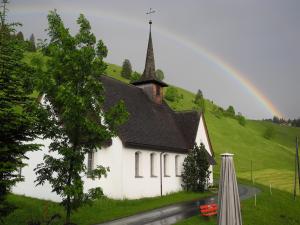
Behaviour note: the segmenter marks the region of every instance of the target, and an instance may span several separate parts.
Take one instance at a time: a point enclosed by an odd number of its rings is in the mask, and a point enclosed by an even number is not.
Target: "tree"
[[[183,163],[184,172],[182,173],[183,188],[188,191],[203,192],[207,186],[208,179],[210,174],[209,167],[210,166],[208,161],[207,154],[205,147],[203,143],[201,143],[199,147],[196,143],[193,148],[188,154]]]
[[[202,91],[199,89],[195,97],[194,102],[201,110],[203,112],[205,112],[205,99],[204,99]]]
[[[130,61],[127,59],[125,59],[122,66],[121,76],[127,79],[130,79],[132,72],[132,67]]]
[[[22,32],[20,31],[19,31],[16,36],[20,41],[24,41],[24,37]]]
[[[76,21],[80,28],[78,32],[75,36],[71,35],[68,28],[65,27],[61,18],[56,11],[51,11],[48,15],[48,34],[50,38],[50,43],[44,43],[42,50],[49,58],[46,62],[44,71],[36,65],[40,77],[37,85],[41,92],[45,94],[44,101],[48,116],[47,121],[48,125],[48,129],[43,138],[49,138],[51,141],[49,148],[50,153],[55,152],[59,157],[49,154],[44,156],[44,162],[38,165],[35,170],[37,175],[37,185],[43,185],[47,180],[50,184],[53,192],[61,196],[63,205],[66,211],[66,215],[65,224],[70,224],[71,217],[71,213],[83,204],[103,195],[102,189],[100,187],[89,190],[88,193],[84,193],[82,176],[88,174],[93,179],[100,178],[105,175],[108,169],[98,165],[94,170],[88,172],[84,160],[86,155],[95,151],[96,147],[100,147],[116,135],[116,128],[127,120],[128,114],[122,101],[118,103],[113,107],[107,110],[103,111],[104,93],[104,89],[99,77],[105,71],[106,65],[102,59],[107,56],[107,48],[100,39],[97,43],[95,35],[91,33],[91,27],[89,21],[81,14]]]
[[[245,126],[246,125],[246,121],[245,117],[241,114],[238,114],[240,115],[236,115],[238,116],[236,117],[240,125]]]
[[[279,124],[280,120],[277,116],[274,116],[273,119],[273,123]]]
[[[133,82],[138,81],[140,79],[141,75],[137,72],[135,72],[137,71],[133,72],[132,76],[130,77],[130,81]]]
[[[231,117],[234,117],[235,115],[235,111],[233,106],[229,106],[226,111],[226,114]]]
[[[26,158],[25,154],[30,151],[38,150],[40,145],[29,143],[34,140],[40,132],[39,121],[39,109],[41,109],[36,101],[36,99],[30,96],[33,90],[28,88],[27,84],[30,79],[30,75],[33,73],[32,68],[23,63],[24,43],[18,39],[13,37],[14,28],[18,23],[8,24],[6,21],[7,1],[1,1],[0,24],[0,110],[0,172],[0,221],[12,211],[15,207],[7,202],[6,198],[12,186],[23,179],[18,173],[19,169],[23,167],[22,159]]]
[[[199,88],[195,97],[195,100],[194,101],[196,105],[202,98],[203,100],[203,94],[201,90]]]
[[[164,73],[161,69],[157,69],[155,72],[156,76],[157,79],[161,81],[164,80],[165,76],[164,78]]]
[[[168,87],[166,91],[165,97],[168,101],[175,102],[179,101],[180,97],[180,95],[178,93],[177,89],[173,87]]]
[[[34,34],[31,34],[30,38],[28,42],[28,51],[33,52],[37,51],[36,50],[36,47]]]

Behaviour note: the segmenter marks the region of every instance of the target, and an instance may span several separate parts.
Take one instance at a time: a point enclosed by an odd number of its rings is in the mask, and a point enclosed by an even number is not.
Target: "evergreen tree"
[[[83,204],[103,195],[102,189],[99,187],[88,191],[88,193],[84,193],[82,175],[83,173],[88,174],[93,179],[105,176],[108,168],[99,165],[94,169],[88,172],[84,161],[86,154],[95,152],[96,146],[100,147],[117,134],[115,133],[118,126],[126,121],[128,114],[122,101],[106,111],[103,111],[104,93],[104,88],[98,77],[106,71],[106,65],[102,59],[107,56],[107,48],[101,40],[97,42],[95,36],[91,32],[90,22],[81,14],[76,21],[80,28],[78,33],[74,37],[70,34],[69,29],[65,27],[63,21],[56,11],[51,11],[48,16],[48,34],[50,38],[50,42],[44,44],[43,51],[49,58],[46,62],[45,71],[39,68],[40,80],[38,83],[41,92],[45,93],[44,101],[48,114],[48,130],[44,137],[51,139],[49,150],[58,154],[59,158],[49,154],[44,156],[44,162],[38,165],[36,169],[37,179],[36,181],[38,185],[42,185],[47,181],[51,184],[52,190],[62,197],[62,204],[66,211],[66,216],[65,223],[70,225],[71,213]]]
[[[121,76],[127,79],[130,79],[132,74],[132,67],[130,61],[127,59],[125,59],[122,66]]]
[[[184,171],[182,175],[183,187],[184,189],[188,191],[203,192],[207,186],[208,178],[209,180],[210,171],[208,170],[210,165],[209,164],[207,157],[208,152],[207,154],[205,147],[203,143],[202,143],[198,147],[196,143],[193,149],[189,152],[183,163],[183,167]]]
[[[37,51],[36,50],[36,47],[34,34],[31,34],[30,38],[28,42],[28,51],[33,52]]]
[[[199,89],[198,88],[197,94],[196,94],[194,102],[197,104],[202,98],[203,100],[203,94],[201,90]]]
[[[19,31],[16,36],[20,41],[24,41],[24,37],[22,32],[20,31]]]
[[[6,198],[12,186],[23,179],[18,172],[24,165],[22,161],[28,151],[39,150],[39,145],[30,143],[30,141],[34,140],[40,132],[39,123],[39,106],[35,98],[29,97],[33,90],[28,88],[27,83],[32,73],[32,69],[22,62],[24,50],[23,42],[18,39],[10,35],[15,32],[14,28],[16,24],[8,24],[6,21],[7,1],[1,1],[0,24],[0,110],[0,184],[0,221],[14,209],[15,207],[7,202]]]
[[[280,120],[279,117],[275,116],[273,118],[273,123],[279,124]]]
[[[156,76],[157,79],[161,81],[164,80],[165,76],[164,78],[164,73],[161,69],[157,69],[155,72]]]
[[[205,112],[205,99],[204,99],[202,91],[199,89],[195,97],[194,102],[201,110],[203,112]]]

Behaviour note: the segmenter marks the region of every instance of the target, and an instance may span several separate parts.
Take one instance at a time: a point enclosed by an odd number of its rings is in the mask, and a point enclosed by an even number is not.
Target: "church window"
[[[169,171],[169,158],[168,154],[165,154],[163,158],[164,166],[164,175],[165,177],[169,177],[170,176]]]
[[[136,178],[140,178],[142,177],[141,174],[141,152],[135,152],[135,176]]]
[[[155,162],[156,158],[156,154],[155,153],[151,153],[150,156],[150,165],[151,177],[157,177],[156,172],[156,160]]]
[[[94,152],[89,152],[88,155],[87,169],[87,173],[90,174],[92,171],[93,170]]]
[[[22,166],[18,167],[18,177],[21,178],[22,176],[22,167],[20,167]]]
[[[180,171],[179,159],[180,157],[181,156],[177,155],[175,157],[175,172],[176,176],[181,176]]]

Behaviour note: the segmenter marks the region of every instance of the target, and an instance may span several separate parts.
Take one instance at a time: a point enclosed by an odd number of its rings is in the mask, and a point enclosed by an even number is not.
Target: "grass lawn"
[[[262,190],[261,194],[257,195],[257,207],[254,206],[254,198],[246,200],[241,202],[243,224],[248,225],[300,225],[300,218],[299,214],[300,210],[300,195],[294,202],[293,195],[289,192],[283,191],[276,189],[272,189],[272,195],[271,195],[268,187],[261,185],[257,185],[255,186]],[[200,224],[213,225],[217,224],[216,216],[209,219],[198,216],[194,216],[175,224],[178,225],[191,225]]]
[[[189,201],[213,195],[209,192],[202,193],[184,192],[179,192],[177,193],[173,193],[163,197],[147,198],[136,200],[114,200],[105,198],[96,201],[90,206],[84,206],[72,215],[72,221],[80,225],[90,225],[127,216],[172,204],[180,202]],[[59,213],[60,215],[64,216],[63,208],[57,203],[22,196],[14,195],[9,195],[9,201],[19,207],[19,208],[7,217],[5,221],[5,225],[24,225],[28,221],[34,219],[48,218],[55,213]],[[59,220],[56,224],[62,224],[64,220]]]

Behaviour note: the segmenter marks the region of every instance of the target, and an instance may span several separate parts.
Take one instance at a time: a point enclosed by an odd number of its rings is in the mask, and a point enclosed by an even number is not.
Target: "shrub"
[[[165,99],[169,100],[167,101],[175,102],[179,101],[180,97],[180,95],[178,93],[177,89],[173,87],[169,87],[166,92],[165,97]]]
[[[268,127],[265,131],[264,136],[263,134],[264,138],[265,138],[269,140],[274,136],[275,132],[275,130],[273,126]]]
[[[246,120],[244,116],[240,115],[236,116],[236,117],[240,125],[245,126],[246,124]]]
[[[130,78],[130,81],[133,82],[134,82],[140,79],[141,75],[139,73],[135,72],[134,71]]]

